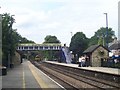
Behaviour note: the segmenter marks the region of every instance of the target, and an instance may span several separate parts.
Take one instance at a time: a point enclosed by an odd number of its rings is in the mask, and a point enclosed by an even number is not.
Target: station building
[[[101,45],[93,45],[88,48],[83,52],[84,54],[85,55],[90,59],[87,61],[89,65],[88,66],[96,67],[100,67],[102,65],[102,61],[103,59],[107,59],[109,56],[109,50],[103,46]]]

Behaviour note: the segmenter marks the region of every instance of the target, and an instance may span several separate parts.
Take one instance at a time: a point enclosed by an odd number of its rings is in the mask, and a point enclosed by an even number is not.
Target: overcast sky
[[[54,35],[60,40],[62,44],[67,43],[65,44],[69,45],[71,38],[71,31],[73,35],[77,32],[83,32],[89,38],[94,35],[95,32],[101,27],[106,27],[106,21],[105,14],[102,13],[108,13],[108,24],[115,32],[116,36],[118,36],[118,1],[120,0],[0,0],[0,7],[1,5],[0,13],[10,13],[11,15],[15,15],[14,17],[16,21],[13,28],[18,30],[17,31],[17,32],[24,37],[28,38],[27,39],[35,41],[37,43],[43,43],[44,39],[47,35]]]

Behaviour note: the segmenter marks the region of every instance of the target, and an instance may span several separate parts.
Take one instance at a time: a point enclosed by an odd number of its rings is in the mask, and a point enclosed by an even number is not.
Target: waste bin
[[[2,67],[2,75],[7,75],[7,68],[6,67]]]

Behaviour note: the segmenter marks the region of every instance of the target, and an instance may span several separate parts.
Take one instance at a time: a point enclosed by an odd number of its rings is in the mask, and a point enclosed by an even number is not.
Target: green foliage
[[[61,51],[59,51],[47,50],[48,51],[44,50],[46,51],[39,51],[40,56],[41,54],[42,60],[46,58],[48,60],[58,60],[58,58],[60,58],[59,52]],[[38,54],[37,52],[36,56]]]
[[[102,45],[105,46],[104,39],[104,37],[99,37],[98,44],[98,45]]]
[[[28,38],[22,37],[20,35],[19,43],[34,43],[36,42],[26,39]]]
[[[109,28],[108,31],[106,31],[106,28],[103,27],[98,30],[97,32],[95,32],[95,35],[99,37],[101,36],[104,37],[106,41],[107,40],[108,43],[112,42],[113,39],[112,38],[113,36],[116,36],[114,35],[114,31],[112,30],[112,28]],[[107,37],[106,37],[106,34],[107,34]],[[107,38],[108,37],[108,38]]]
[[[48,59],[49,60],[53,60],[57,58],[58,58],[57,52],[59,51],[55,51],[49,50],[47,51],[43,51],[44,55],[44,57]],[[56,36],[47,35],[45,38],[44,44],[45,43],[60,43],[60,42],[57,38]]]
[[[2,60],[5,59],[3,60],[8,60],[7,55],[8,57],[8,52],[11,56],[15,53],[11,52],[15,50],[14,49],[12,45],[13,45],[13,41],[11,36],[13,35],[11,35],[13,31],[12,30],[12,26],[15,20],[14,20],[12,16],[9,15],[11,14],[6,14],[8,13],[2,15],[2,50],[3,54],[1,55],[3,55]],[[3,62],[4,64],[4,61]]]
[[[22,38],[21,35],[18,34],[16,30],[17,29],[14,29],[12,28],[13,24],[15,21],[16,20],[12,17],[14,16],[7,13],[4,14],[2,14],[2,62],[4,66],[7,66],[8,60],[8,55],[10,55],[9,60],[10,58],[10,62],[12,62],[12,57],[13,57],[17,46],[19,42],[20,39],[22,43],[23,42],[27,42],[25,43],[30,42],[32,42],[26,39],[27,38]]]
[[[113,41],[112,37],[115,36],[114,31],[113,32],[112,28],[108,28],[108,32],[107,33],[106,30],[106,28],[102,27],[101,28],[97,30],[97,33],[96,31],[94,36],[90,38],[90,41],[89,46],[97,44],[103,44],[103,45],[106,43],[106,39],[108,43],[109,43]],[[109,35],[106,37],[106,33]]]
[[[72,37],[70,45],[70,50],[73,51],[73,54],[78,54],[78,56],[82,54],[84,50],[88,47],[88,38],[85,36],[86,35],[81,32],[78,32]]]
[[[98,37],[94,36],[92,36],[89,40],[89,45],[87,46],[96,45],[98,42]]]
[[[114,35],[114,30],[113,32],[112,28],[108,28],[108,32],[106,32],[106,28],[102,27],[96,31],[94,35],[95,36],[93,36],[89,39],[85,36],[86,35],[81,32],[77,32],[72,38],[70,44],[70,48],[69,46],[70,49],[73,53],[76,59],[76,53],[78,57],[81,55],[82,55],[83,51],[90,46],[93,45],[99,44],[100,45],[105,45],[107,39],[108,44],[109,43],[113,41],[112,37],[116,35]],[[109,38],[106,38],[106,33],[109,35],[107,37]]]
[[[60,42],[57,38],[56,36],[47,35],[45,38],[45,42],[43,43],[60,43]]]

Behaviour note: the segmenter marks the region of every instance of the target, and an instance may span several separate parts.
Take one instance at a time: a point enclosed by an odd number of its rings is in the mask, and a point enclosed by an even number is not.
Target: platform
[[[27,61],[24,61],[21,65],[17,66],[10,70],[9,69],[7,75],[3,76],[2,77],[2,88],[19,88],[17,89],[22,88],[58,88],[62,90],[65,88],[63,87],[53,80],[48,76],[41,71],[32,64],[30,63],[32,62],[30,62],[26,60]]]
[[[78,67],[78,64],[72,64],[60,63],[51,61],[47,61],[45,62],[52,63],[62,65],[72,67],[74,67],[87,70],[95,71],[107,73],[111,74],[120,75],[120,69],[115,68],[101,67]]]

